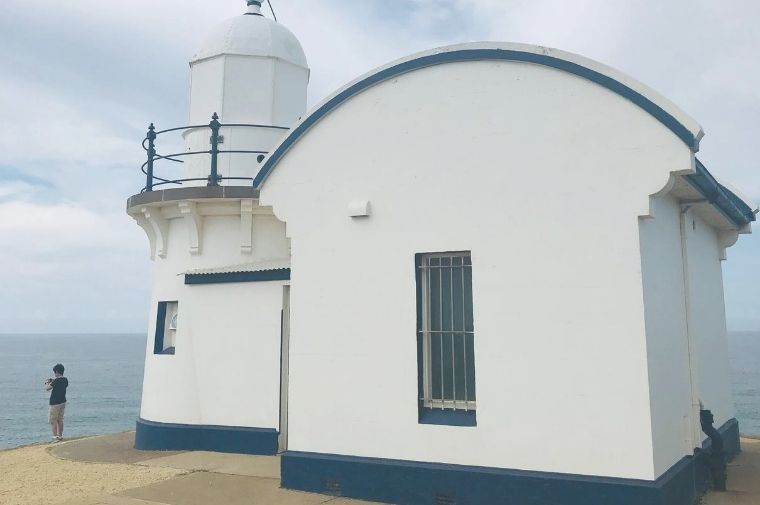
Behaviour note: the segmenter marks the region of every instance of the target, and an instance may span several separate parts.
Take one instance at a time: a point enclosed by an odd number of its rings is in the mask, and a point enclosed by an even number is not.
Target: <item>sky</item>
[[[190,58],[214,24],[245,11],[245,0],[64,0],[3,0],[0,26],[0,266],[0,333],[31,332],[142,332],[146,330],[152,268],[145,233],[125,214],[125,198],[139,191],[144,181],[139,169],[145,158],[140,144],[149,121],[166,128],[186,124]],[[659,91],[701,123],[706,133],[698,156],[713,173],[760,201],[760,174],[753,152],[760,136],[760,29],[760,2],[753,0],[337,0],[271,0],[279,21],[295,33],[304,47],[312,71],[308,101],[311,107],[343,84],[389,61],[433,47],[470,41],[492,40],[539,44],[581,54],[621,70]],[[729,250],[724,272],[728,326],[734,330],[760,330],[760,235],[745,235]]]

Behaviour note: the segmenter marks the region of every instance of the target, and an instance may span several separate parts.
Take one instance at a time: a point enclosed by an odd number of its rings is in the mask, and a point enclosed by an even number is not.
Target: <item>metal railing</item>
[[[253,177],[232,177],[218,175],[218,158],[220,154],[257,154],[257,162],[260,163],[268,152],[253,150],[219,150],[219,144],[223,143],[224,139],[219,133],[221,128],[233,127],[287,130],[287,127],[267,125],[235,123],[223,124],[219,122],[218,113],[213,113],[210,123],[206,125],[194,125],[172,128],[156,131],[153,122],[149,127],[146,135],[141,144],[147,155],[147,160],[141,167],[141,171],[146,175],[146,185],[142,188],[141,193],[153,191],[155,187],[169,184],[182,185],[186,182],[197,181],[206,181],[208,186],[219,186],[222,180],[238,180],[253,181]],[[191,130],[191,129],[208,128],[212,131],[209,139],[210,149],[206,151],[190,151],[168,154],[161,154],[156,151],[156,140],[159,135],[171,132]],[[155,166],[157,161],[166,160],[177,163],[185,163],[179,157],[210,154],[209,176],[205,177],[173,179],[160,177],[155,174]]]

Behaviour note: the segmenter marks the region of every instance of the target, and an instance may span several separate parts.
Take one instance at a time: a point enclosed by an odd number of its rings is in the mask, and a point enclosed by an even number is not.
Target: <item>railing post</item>
[[[148,144],[148,150],[147,152],[148,156],[146,172],[146,182],[145,191],[148,192],[152,191],[153,187],[153,168],[154,158],[156,153],[154,145],[156,137],[155,128],[152,122],[149,126],[147,134]]]
[[[218,114],[215,112],[209,125],[211,132],[210,142],[211,146],[211,161],[210,174],[208,178],[208,186],[218,186],[220,178],[218,174],[217,164],[218,158],[218,153],[219,131],[221,124],[218,120]]]

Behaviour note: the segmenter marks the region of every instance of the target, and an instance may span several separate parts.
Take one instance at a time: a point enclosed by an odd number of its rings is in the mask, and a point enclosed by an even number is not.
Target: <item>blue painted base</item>
[[[704,453],[685,457],[655,481],[575,475],[371,458],[297,452],[288,451],[281,456],[281,481],[284,488],[339,495],[347,497],[405,505],[433,505],[442,503],[478,505],[692,505],[706,489],[708,476],[704,468]],[[735,455],[739,449],[738,423],[732,419],[721,428],[727,452]]]
[[[278,433],[276,429],[241,427],[176,424],[155,422],[139,418],[136,423],[135,448],[142,450],[202,450],[235,453],[267,455],[276,454],[278,449]]]

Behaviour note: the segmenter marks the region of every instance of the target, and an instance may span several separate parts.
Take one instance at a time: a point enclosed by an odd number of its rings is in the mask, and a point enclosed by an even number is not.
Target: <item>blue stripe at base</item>
[[[139,418],[136,423],[135,448],[141,450],[200,450],[233,453],[268,455],[276,455],[278,448],[278,433],[276,429],[262,428],[179,424],[155,422]]]
[[[337,494],[345,497],[405,505],[432,505],[440,502],[475,505],[692,505],[707,488],[708,475],[705,471],[705,453],[684,457],[655,481],[565,474],[361,457],[287,451],[281,457],[281,483],[284,488],[320,493]],[[738,452],[739,437],[738,424],[734,418],[721,427],[727,452],[734,455]]]
[[[339,487],[341,496],[366,500],[408,505],[431,505],[436,503],[436,497],[443,497],[440,501],[460,504],[477,505],[511,504],[522,505],[664,505],[659,498],[661,494],[652,482],[632,480],[456,465],[294,452],[287,451],[281,457],[281,486],[290,489],[325,493]]]

